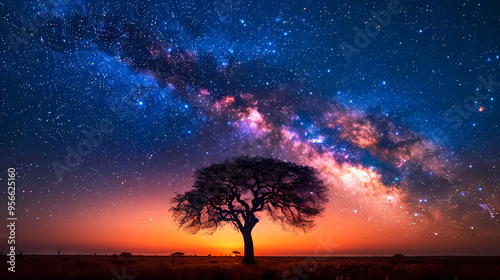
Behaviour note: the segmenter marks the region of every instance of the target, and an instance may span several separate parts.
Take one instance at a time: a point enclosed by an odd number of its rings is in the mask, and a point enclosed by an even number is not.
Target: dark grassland
[[[118,280],[165,279],[199,280],[208,279],[220,280],[245,279],[251,280],[262,279],[391,279],[397,280],[414,279],[423,279],[460,280],[465,279],[500,280],[500,257],[332,257],[317,263],[317,266],[310,262],[303,268],[305,257],[256,257],[256,265],[243,265],[241,257],[180,257],[144,256],[60,256],[57,260],[55,256],[44,256],[28,255],[16,261],[16,273],[8,272],[5,255],[1,260],[3,264],[0,279],[19,279],[40,280],[49,279],[53,280],[64,279],[107,280],[114,279]]]

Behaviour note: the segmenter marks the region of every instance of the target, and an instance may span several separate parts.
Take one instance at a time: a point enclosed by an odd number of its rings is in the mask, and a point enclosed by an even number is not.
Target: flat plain
[[[181,257],[157,256],[59,256],[26,255],[16,262],[16,273],[7,271],[6,260],[4,256],[2,263],[3,268],[0,274],[0,279],[20,279],[39,280],[50,279],[54,280],[63,279],[116,280],[165,279],[199,280],[208,279],[219,280],[246,279],[250,280],[259,279],[310,279],[379,279],[388,280],[423,279],[458,280],[467,279],[496,280],[500,279],[500,257],[378,257],[332,257],[316,262],[314,258],[308,257],[256,257],[256,264],[252,265],[242,264],[242,257],[225,257],[185,256]]]

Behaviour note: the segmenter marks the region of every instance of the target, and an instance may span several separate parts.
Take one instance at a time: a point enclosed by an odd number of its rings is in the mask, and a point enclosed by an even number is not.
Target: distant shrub
[[[184,256],[186,255],[182,252],[174,252],[176,253],[172,253],[171,256],[174,257],[179,257]]]

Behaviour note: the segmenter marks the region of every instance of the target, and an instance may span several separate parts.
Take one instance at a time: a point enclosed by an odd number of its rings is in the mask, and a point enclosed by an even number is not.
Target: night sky
[[[178,230],[169,211],[172,195],[189,190],[195,169],[232,157],[246,154],[278,158],[317,168],[330,189],[325,215],[317,220],[315,232],[293,234],[262,217],[254,231],[255,255],[310,255],[319,242],[334,243],[336,255],[437,254],[499,255],[500,251],[500,161],[500,3],[496,1],[352,1],[169,1],[42,1],[5,1],[0,4],[1,34],[1,125],[0,140],[3,193],[2,204],[6,211],[6,172],[9,167],[17,168],[18,246],[26,253],[56,253],[56,248],[66,245],[65,253],[118,253],[123,250],[145,254],[166,254],[179,250],[192,254],[227,254],[243,247],[241,235],[229,227],[212,235],[194,235]],[[0,246],[6,246],[4,228],[2,237]]]

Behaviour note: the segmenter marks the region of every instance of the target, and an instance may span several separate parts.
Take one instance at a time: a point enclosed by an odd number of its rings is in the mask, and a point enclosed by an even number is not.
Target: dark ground
[[[185,257],[137,256],[124,257],[120,256],[60,256],[57,260],[55,256],[43,256],[29,255],[16,260],[16,273],[7,271],[6,258],[2,258],[2,270],[0,274],[0,279],[27,279],[31,280],[44,279],[126,280],[155,279],[185,279],[190,280],[215,279],[220,280],[231,279],[295,279],[392,279],[396,280],[417,279],[463,280],[467,279],[500,280],[500,257],[340,257],[332,257],[319,262],[309,257],[256,257],[256,265],[242,265],[242,257]]]

